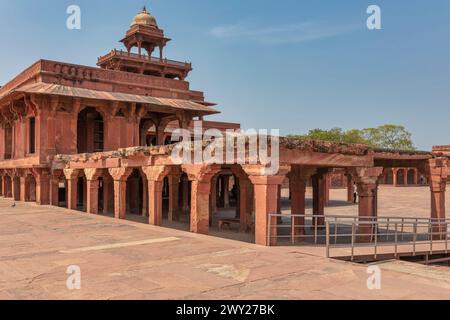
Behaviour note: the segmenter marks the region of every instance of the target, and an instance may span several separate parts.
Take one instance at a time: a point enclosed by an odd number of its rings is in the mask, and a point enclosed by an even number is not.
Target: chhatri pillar
[[[436,158],[428,160],[427,169],[430,179],[431,203],[431,216],[433,224],[433,239],[445,239],[447,230],[445,222],[446,216],[445,196],[448,171],[448,160],[445,158]]]
[[[126,195],[127,179],[131,174],[134,168],[128,167],[123,167],[121,168],[110,168],[109,171],[110,174],[113,179],[114,189],[114,213],[116,219],[126,219]]]

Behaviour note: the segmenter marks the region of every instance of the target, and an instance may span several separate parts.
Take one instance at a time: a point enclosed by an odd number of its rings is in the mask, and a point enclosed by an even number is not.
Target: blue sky
[[[282,134],[303,133],[313,128],[363,128],[389,123],[405,125],[412,133],[416,146],[425,150],[434,145],[450,144],[450,0],[344,1],[318,0],[114,0],[40,0],[0,0],[0,35],[3,43],[0,52],[0,84],[4,83],[35,61],[42,58],[95,66],[97,57],[122,44],[118,43],[135,15],[145,3],[168,36],[172,39],[165,52],[168,58],[192,61],[194,70],[188,79],[193,89],[204,91],[208,101],[216,102],[223,113],[210,119],[242,123],[244,128],[279,128]],[[80,5],[82,12],[82,30],[70,32],[66,27],[66,8],[72,4]],[[366,27],[366,9],[372,3],[382,8],[382,31],[369,31]]]

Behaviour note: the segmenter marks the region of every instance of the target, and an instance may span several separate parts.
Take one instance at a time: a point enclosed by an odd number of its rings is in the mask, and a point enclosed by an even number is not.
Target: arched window
[[[81,111],[78,116],[77,129],[77,147],[78,153],[104,152],[104,122],[103,118],[100,113],[95,110],[95,108],[88,107]]]

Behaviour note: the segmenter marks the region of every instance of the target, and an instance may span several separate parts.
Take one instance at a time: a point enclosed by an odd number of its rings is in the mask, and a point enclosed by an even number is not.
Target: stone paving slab
[[[286,247],[266,248],[247,243],[196,234],[165,228],[160,228],[128,221],[118,221],[108,217],[95,216],[53,207],[42,207],[32,204],[17,203],[16,207],[12,209],[10,200],[0,199],[0,299],[436,299],[450,299],[450,273],[448,268],[424,266],[410,263],[395,261],[379,265],[382,271],[382,290],[371,290],[367,288],[367,266],[325,258],[323,249],[310,250],[302,247]],[[68,290],[66,286],[67,275],[66,270],[69,265],[78,265],[81,269],[81,290]]]

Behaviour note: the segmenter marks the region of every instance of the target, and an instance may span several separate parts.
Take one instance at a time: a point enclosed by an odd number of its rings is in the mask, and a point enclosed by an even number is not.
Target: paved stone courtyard
[[[429,267],[403,262],[394,261],[381,264],[382,272],[382,290],[368,290],[366,284],[367,279],[366,266],[325,259],[322,254],[304,247],[268,248],[231,240],[194,234],[127,221],[118,221],[108,217],[97,216],[51,207],[40,207],[33,204],[16,203],[16,207],[11,207],[13,201],[0,199],[0,299],[416,299],[450,299],[450,270],[444,267]],[[379,215],[395,214],[427,216],[429,205],[429,188],[391,188],[381,187]],[[355,214],[357,210],[355,206],[344,205],[345,190],[332,190],[332,206],[325,211],[330,214]],[[78,265],[81,269],[81,290],[68,290],[66,286],[67,275],[66,270],[69,265]]]

